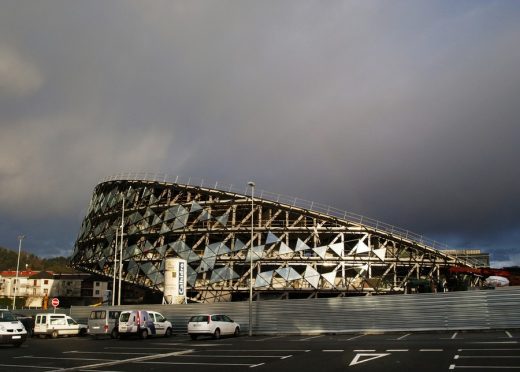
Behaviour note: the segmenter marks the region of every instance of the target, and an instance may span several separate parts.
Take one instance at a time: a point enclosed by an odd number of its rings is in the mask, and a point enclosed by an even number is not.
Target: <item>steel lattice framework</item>
[[[88,211],[80,230],[71,262],[74,268],[110,278],[114,275],[114,252],[119,250],[116,233],[121,224],[124,198],[123,269],[123,282],[162,292],[164,288],[164,262],[166,257],[180,257],[188,261],[188,286],[190,299],[203,302],[240,300],[248,298],[251,254],[253,262],[253,285],[256,298],[283,298],[362,294],[403,293],[411,280],[424,279],[436,284],[442,280],[447,269],[452,266],[471,266],[471,264],[437,250],[423,240],[418,241],[415,235],[387,228],[383,229],[346,218],[287,203],[260,195],[252,201],[247,191],[239,192],[185,183],[140,179],[113,179],[96,185]],[[255,223],[251,243],[251,220]]]

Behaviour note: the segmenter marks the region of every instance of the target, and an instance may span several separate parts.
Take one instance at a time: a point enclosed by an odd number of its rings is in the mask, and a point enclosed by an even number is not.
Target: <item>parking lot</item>
[[[293,371],[311,370],[336,371],[354,370],[359,371],[394,371],[411,370],[432,371],[453,370],[478,371],[504,369],[520,369],[520,330],[502,330],[486,332],[413,333],[320,335],[302,336],[245,336],[218,339],[202,338],[194,342],[186,335],[176,335],[170,338],[128,339],[93,339],[89,337],[72,337],[53,339],[30,338],[19,348],[0,346],[0,370],[21,371],[163,371],[208,371],[226,370]]]

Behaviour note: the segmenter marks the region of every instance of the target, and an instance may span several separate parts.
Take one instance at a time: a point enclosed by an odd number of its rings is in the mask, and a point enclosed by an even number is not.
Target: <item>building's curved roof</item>
[[[253,285],[257,296],[315,296],[325,294],[393,293],[405,291],[412,278],[429,280],[433,287],[445,279],[446,267],[471,264],[439,251],[447,247],[422,236],[372,219],[300,199],[286,197],[262,191],[255,191],[253,200],[251,194],[253,190],[245,186],[240,189],[202,181],[173,179],[165,175],[137,174],[127,174],[107,179],[97,185],[76,243],[72,263],[74,267],[109,277],[113,275],[116,232],[121,223],[124,199],[123,277],[125,281],[160,291],[164,288],[164,258],[179,257],[188,261],[188,284],[191,298],[202,301],[216,301],[241,299],[248,294],[250,271],[250,260],[253,259]]]

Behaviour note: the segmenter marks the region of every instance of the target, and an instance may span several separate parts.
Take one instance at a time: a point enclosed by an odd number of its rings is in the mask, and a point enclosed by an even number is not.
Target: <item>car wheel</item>
[[[166,337],[171,337],[172,333],[172,329],[171,328],[167,328],[164,335]]]
[[[196,340],[198,336],[199,335],[194,334],[190,334],[190,336],[192,340]]]
[[[57,338],[59,334],[58,335],[58,331],[55,330],[51,333],[51,337],[55,339],[56,338]]]
[[[234,332],[234,336],[237,337],[238,337],[240,332],[239,327],[236,327]]]
[[[214,331],[213,338],[216,339],[220,339],[220,337],[221,333],[219,328],[218,328]]]
[[[87,330],[83,328],[79,330],[79,336],[82,337],[86,336],[87,332]]]
[[[148,336],[148,332],[145,328],[143,331],[142,329],[140,336],[142,339],[146,339]]]
[[[116,328],[114,328],[111,333],[110,336],[113,339],[117,339],[119,335],[118,329]]]

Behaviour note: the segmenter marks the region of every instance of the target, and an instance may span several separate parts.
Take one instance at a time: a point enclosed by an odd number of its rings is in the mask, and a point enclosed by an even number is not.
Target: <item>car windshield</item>
[[[7,311],[0,311],[0,322],[8,322],[15,321],[17,320],[13,314],[11,312]]]
[[[192,322],[207,322],[208,320],[208,316],[206,315],[195,315],[197,316],[192,316],[189,321]]]
[[[127,322],[130,316],[130,313],[128,312],[124,313],[122,313],[120,317],[120,321],[123,322]]]

